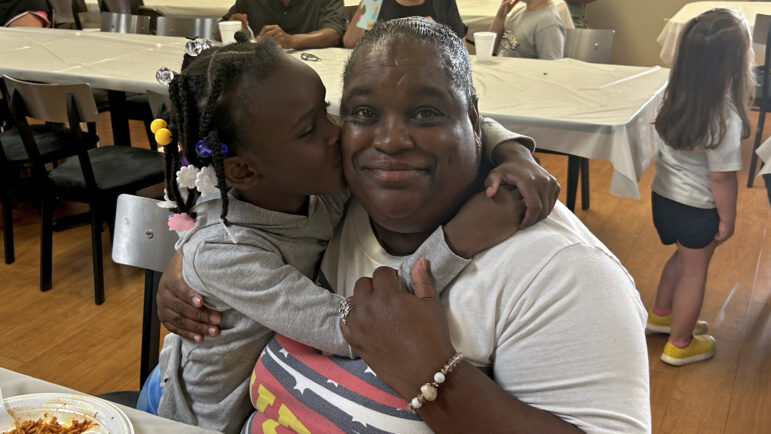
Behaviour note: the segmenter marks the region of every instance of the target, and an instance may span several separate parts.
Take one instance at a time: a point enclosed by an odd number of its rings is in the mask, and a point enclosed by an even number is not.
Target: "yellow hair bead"
[[[166,128],[159,128],[155,133],[155,140],[159,146],[165,146],[171,143],[172,139],[172,135],[170,130]]]
[[[160,129],[167,128],[167,124],[165,120],[159,118],[154,120],[153,120],[150,126],[151,131],[153,134],[157,133]]]

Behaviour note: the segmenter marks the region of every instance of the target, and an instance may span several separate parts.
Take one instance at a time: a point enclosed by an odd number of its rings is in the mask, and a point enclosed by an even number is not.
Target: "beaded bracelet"
[[[426,401],[434,401],[438,395],[438,388],[446,379],[446,377],[452,370],[464,357],[462,353],[456,352],[440,370],[433,375],[433,381],[425,384],[420,387],[420,393],[410,401],[407,408],[413,411],[421,407]]]

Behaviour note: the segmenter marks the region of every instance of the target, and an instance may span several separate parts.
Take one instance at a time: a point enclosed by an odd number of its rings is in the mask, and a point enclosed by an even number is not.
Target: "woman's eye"
[[[427,108],[423,108],[416,111],[414,117],[419,120],[424,120],[433,118],[437,116],[439,116],[439,114],[436,110]]]
[[[357,117],[360,118],[368,119],[373,118],[375,114],[374,111],[366,107],[362,107],[355,109],[352,114]]]
[[[301,138],[307,137],[313,133],[315,129],[315,122],[312,126],[299,136]]]

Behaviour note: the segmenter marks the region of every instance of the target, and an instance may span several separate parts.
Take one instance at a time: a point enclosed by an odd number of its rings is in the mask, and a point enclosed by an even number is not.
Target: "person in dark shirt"
[[[387,21],[393,19],[414,16],[426,17],[451,28],[460,38],[464,38],[467,32],[467,26],[463,23],[455,0],[383,0],[377,21]],[[343,38],[343,43],[346,48],[353,48],[364,33],[364,30],[356,26],[361,14],[361,8],[359,8],[348,25]]]
[[[343,0],[237,0],[222,20],[242,21],[245,31],[248,25],[256,36],[267,36],[276,39],[283,48],[303,49],[338,46],[345,29],[345,21],[343,13]]]

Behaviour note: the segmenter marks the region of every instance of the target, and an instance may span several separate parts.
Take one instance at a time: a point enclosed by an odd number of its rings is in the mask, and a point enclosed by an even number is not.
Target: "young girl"
[[[496,15],[491,24],[490,31],[497,33],[494,53],[508,57],[532,58],[541,59],[559,59],[563,57],[565,28],[556,8],[551,0],[503,0]],[[527,6],[523,12],[507,17],[514,7],[519,1],[523,1]]]
[[[697,320],[702,306],[708,266],[715,247],[728,239],[734,232],[737,192],[737,171],[741,169],[740,140],[749,136],[750,128],[748,117],[749,91],[752,84],[749,30],[746,21],[735,12],[727,9],[713,9],[691,20],[683,32],[662,107],[655,124],[664,143],[655,162],[656,172],[652,187],[652,207],[654,224],[662,242],[667,245],[676,243],[676,250],[667,262],[662,272],[654,306],[649,313],[647,331],[670,334],[660,359],[666,363],[679,366],[708,359],[715,355],[715,339],[707,333],[707,323]]]
[[[247,396],[252,365],[274,331],[325,352],[354,356],[339,329],[339,309],[344,299],[314,284],[318,262],[345,209],[348,198],[341,169],[340,129],[327,115],[325,89],[317,74],[301,61],[286,55],[275,43],[265,40],[255,44],[242,42],[205,51],[195,58],[185,60],[182,72],[169,85],[172,108],[167,127],[155,133],[160,145],[166,144],[168,193],[178,213],[170,218],[170,226],[182,233],[177,248],[183,255],[183,279],[202,296],[207,307],[223,312],[219,335],[197,343],[171,333],[166,337],[159,364],[162,393],[157,412],[161,416],[225,432],[238,432],[251,407]],[[410,267],[423,255],[433,262],[438,288],[444,288],[468,262],[465,258],[508,237],[515,229],[522,207],[500,198],[518,198],[503,188],[492,200],[473,200],[402,265],[400,276],[408,276]],[[474,222],[475,231],[465,231],[464,222]]]

